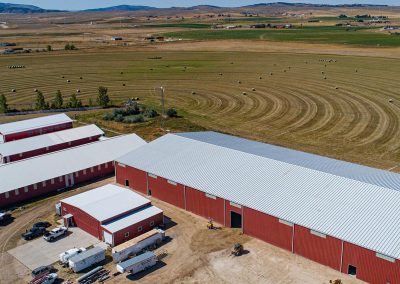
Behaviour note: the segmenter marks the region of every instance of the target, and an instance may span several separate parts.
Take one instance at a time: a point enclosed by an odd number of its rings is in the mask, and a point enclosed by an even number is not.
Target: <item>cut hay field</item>
[[[0,92],[5,94],[10,104],[30,104],[34,102],[36,88],[44,92],[47,98],[53,98],[59,88],[66,99],[78,89],[82,90],[78,96],[86,104],[90,97],[95,99],[97,86],[103,85],[107,87],[114,103],[118,104],[130,97],[138,97],[146,103],[160,105],[159,94],[156,88],[162,85],[166,88],[166,107],[176,107],[184,117],[205,128],[226,132],[285,146],[388,169],[397,166],[400,162],[400,81],[398,77],[400,69],[400,60],[384,58],[305,54],[212,52],[127,52],[118,51],[112,52],[53,54],[42,54],[2,57],[0,63]],[[25,69],[9,70],[6,65],[25,64]],[[163,57],[159,60],[147,59],[151,57]],[[319,61],[332,59],[337,62]],[[17,93],[11,93],[11,89],[15,89]]]

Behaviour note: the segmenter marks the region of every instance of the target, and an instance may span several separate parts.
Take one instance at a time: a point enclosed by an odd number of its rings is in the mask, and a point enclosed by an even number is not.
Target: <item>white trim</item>
[[[101,165],[98,165],[97,169],[98,167],[98,170],[101,170]]]
[[[42,183],[42,187],[46,187],[46,181],[43,181]]]
[[[54,184],[55,180],[54,182],[54,178],[51,179],[51,184]]]
[[[385,255],[383,254],[379,254],[381,253],[376,252],[376,257],[383,259],[390,262],[395,263],[396,259]]]
[[[157,176],[153,174],[149,173],[148,172],[148,176],[152,178],[157,179]]]
[[[241,208],[242,208],[242,206],[236,203],[232,202],[230,202],[230,205],[234,207]]]
[[[15,195],[19,195],[19,189],[15,189]]]
[[[138,228],[138,232],[142,232],[143,231],[143,227],[141,226],[139,227]]]
[[[279,223],[292,227],[294,226],[294,223],[281,219],[279,219]]]
[[[33,185],[34,190],[37,190],[37,184],[36,183],[34,184]]]
[[[129,232],[125,232],[124,237],[127,238],[129,237]]]
[[[171,180],[167,180],[168,183],[175,186],[177,185],[177,183]]]
[[[327,235],[314,230],[310,230],[310,233],[314,235],[322,238],[326,238]]]
[[[25,186],[24,188],[24,192],[27,193],[28,191],[28,186]]]
[[[125,168],[126,166],[126,165],[118,162],[118,166],[121,167]]]
[[[9,197],[9,192],[5,192],[5,197],[7,200],[10,196]]]
[[[151,227],[154,226],[155,222],[153,221],[152,220],[149,224]]]
[[[205,192],[205,196],[208,198],[210,198],[215,200],[218,198],[216,196],[206,193]]]

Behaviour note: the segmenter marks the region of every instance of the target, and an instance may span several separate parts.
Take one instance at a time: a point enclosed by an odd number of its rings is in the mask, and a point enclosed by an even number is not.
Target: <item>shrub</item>
[[[146,108],[143,112],[143,114],[144,116],[149,118],[153,118],[157,116],[158,116],[158,115],[157,111],[151,108]]]
[[[113,113],[105,113],[103,116],[103,120],[111,121],[114,120],[115,115],[114,117]]]
[[[172,108],[169,108],[166,113],[168,117],[177,117],[178,115],[176,109]]]
[[[125,121],[124,120],[124,116],[120,114],[118,114],[114,117],[114,121],[119,122]]]
[[[140,115],[129,116],[131,117],[126,117],[124,120],[125,123],[137,123],[144,122],[144,118],[143,115],[139,114]]]

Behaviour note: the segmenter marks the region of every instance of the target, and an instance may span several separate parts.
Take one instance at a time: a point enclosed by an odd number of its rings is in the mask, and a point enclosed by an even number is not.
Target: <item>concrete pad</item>
[[[99,244],[101,241],[82,230],[78,228],[69,228],[69,232],[68,236],[59,239],[53,242],[47,242],[41,237],[18,247],[12,249],[7,252],[12,255],[28,268],[32,270],[40,266],[51,264],[59,260],[59,254],[69,249],[76,247],[90,247],[88,246]]]

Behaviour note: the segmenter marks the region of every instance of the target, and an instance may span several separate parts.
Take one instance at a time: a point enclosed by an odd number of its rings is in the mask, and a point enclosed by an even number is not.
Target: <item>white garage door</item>
[[[103,233],[104,241],[108,244],[109,244],[113,246],[113,238],[112,234],[109,233],[105,231],[103,231]]]

